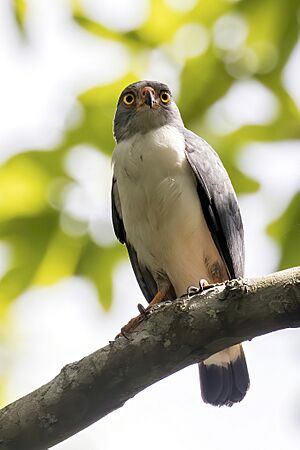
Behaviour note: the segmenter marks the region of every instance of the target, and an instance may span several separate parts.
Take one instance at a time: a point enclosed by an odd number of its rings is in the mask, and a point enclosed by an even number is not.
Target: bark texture
[[[300,266],[260,278],[252,279],[232,280],[190,297],[185,297],[159,305],[152,310],[148,320],[144,320],[128,339],[120,337],[103,348],[77,362],[66,365],[52,381],[6,407],[0,411],[0,450],[45,450],[81,430],[121,406],[129,399],[150,385],[191,364],[198,362],[227,347],[263,334],[289,327],[300,327]]]

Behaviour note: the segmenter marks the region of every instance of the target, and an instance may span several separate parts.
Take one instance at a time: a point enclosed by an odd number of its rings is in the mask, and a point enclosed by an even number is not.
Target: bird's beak
[[[148,88],[145,94],[144,101],[144,103],[147,105],[151,108],[152,108],[155,101],[155,99],[153,93],[150,89],[148,91]]]
[[[140,94],[137,106],[137,110],[140,111],[149,111],[149,108],[153,110],[158,108],[159,106],[154,89],[153,88],[149,86],[145,86],[140,93]]]

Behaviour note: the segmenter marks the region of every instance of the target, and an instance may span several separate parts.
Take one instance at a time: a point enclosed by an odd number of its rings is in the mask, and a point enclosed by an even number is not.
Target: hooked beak
[[[151,108],[152,108],[155,101],[155,99],[152,91],[147,89],[146,94],[145,92],[144,103],[147,105]]]

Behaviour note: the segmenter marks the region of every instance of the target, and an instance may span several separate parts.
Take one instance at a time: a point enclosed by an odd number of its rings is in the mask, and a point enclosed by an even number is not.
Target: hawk
[[[212,284],[244,276],[244,237],[242,220],[236,196],[228,175],[218,155],[202,138],[185,128],[178,108],[167,85],[156,81],[139,81],[126,87],[120,95],[114,120],[114,135],[117,143],[112,156],[113,171],[112,194],[112,219],[115,233],[120,242],[126,245],[135,276],[144,295],[150,305],[168,299],[174,299],[185,294],[190,286]],[[244,398],[249,386],[249,377],[242,345],[234,345],[199,363],[199,369],[202,398],[207,403],[219,406],[225,405],[230,406]]]

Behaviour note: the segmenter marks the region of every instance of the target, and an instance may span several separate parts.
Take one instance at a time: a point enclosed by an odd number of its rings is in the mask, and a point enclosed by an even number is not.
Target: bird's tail
[[[241,344],[231,347],[213,355],[203,362],[199,363],[199,369],[201,392],[204,402],[217,406],[231,406],[235,403],[240,402],[244,397],[249,387],[250,381],[244,352]]]

